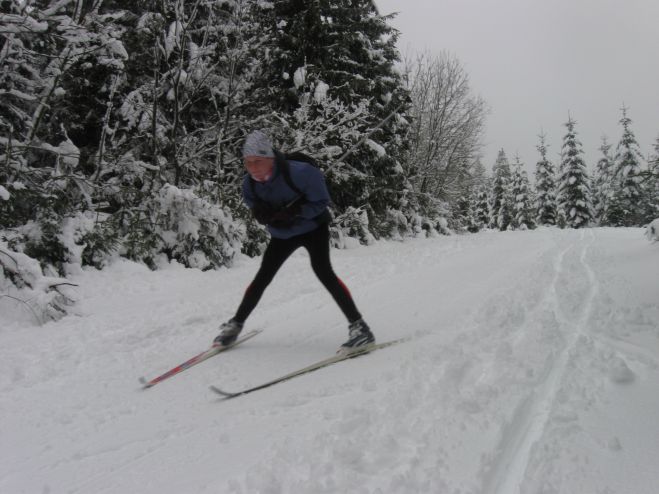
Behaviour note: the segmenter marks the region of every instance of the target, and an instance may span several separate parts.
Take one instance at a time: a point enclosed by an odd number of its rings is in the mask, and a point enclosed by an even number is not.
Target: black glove
[[[296,214],[289,209],[285,208],[280,210],[273,213],[268,224],[274,227],[279,228],[286,228],[291,226],[295,222],[296,218]]]
[[[257,222],[265,225],[270,224],[274,212],[272,208],[268,204],[263,202],[260,202],[255,204],[254,208],[252,209],[252,213]]]
[[[289,227],[294,223],[302,209],[302,202],[298,200],[289,205],[276,210],[272,208],[272,206],[264,202],[257,203],[252,210],[254,217],[259,223],[279,228],[285,228]]]

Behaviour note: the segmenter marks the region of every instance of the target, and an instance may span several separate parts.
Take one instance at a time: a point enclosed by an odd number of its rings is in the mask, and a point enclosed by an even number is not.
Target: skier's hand
[[[252,210],[253,217],[260,223],[278,228],[286,228],[291,226],[296,220],[301,211],[302,205],[301,201],[296,201],[291,204],[275,211],[268,203],[257,203]]]
[[[262,203],[257,203],[252,210],[252,213],[257,222],[265,225],[270,224],[274,213],[271,208],[271,207],[266,204]]]
[[[269,223],[271,226],[279,228],[285,228],[291,226],[295,221],[296,215],[288,209],[283,209],[273,213]]]

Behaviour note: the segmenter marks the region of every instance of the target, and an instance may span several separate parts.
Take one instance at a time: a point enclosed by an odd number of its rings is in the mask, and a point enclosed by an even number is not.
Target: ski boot
[[[220,327],[220,334],[214,339],[213,344],[215,346],[226,346],[230,345],[235,342],[243,328],[244,323],[241,323],[232,319],[227,322],[223,323]]]
[[[361,347],[373,344],[375,340],[374,336],[369,327],[363,319],[360,319],[349,324],[349,339],[344,343],[341,346],[338,353],[349,353]]]

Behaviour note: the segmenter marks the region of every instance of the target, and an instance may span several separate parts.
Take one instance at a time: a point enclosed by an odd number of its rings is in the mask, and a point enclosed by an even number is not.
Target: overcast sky
[[[486,100],[492,112],[488,115],[483,164],[490,170],[499,149],[503,148],[512,163],[517,153],[530,171],[534,169],[539,156],[536,148],[541,129],[547,134],[550,158],[557,163],[569,113],[577,123],[576,129],[583,146],[586,161],[591,170],[600,156],[601,135],[607,135],[615,150],[622,131],[619,122],[623,103],[627,106],[633,129],[645,158],[659,135],[659,0],[375,0],[382,14],[400,12],[391,24],[401,32],[399,47],[402,53],[427,50],[434,54],[446,50],[460,61],[470,77],[472,89]]]

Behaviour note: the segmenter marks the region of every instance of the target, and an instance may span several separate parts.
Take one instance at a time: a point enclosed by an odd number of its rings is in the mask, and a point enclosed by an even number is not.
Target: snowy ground
[[[232,390],[259,383],[332,354],[347,334],[339,311],[311,274],[305,252],[296,253],[276,279],[249,323],[265,332],[237,349],[214,358],[145,392],[139,389],[138,376],[153,377],[204,349],[215,335],[217,325],[230,316],[259,262],[246,259],[233,269],[206,273],[177,267],[153,273],[135,263],[119,262],[103,272],[87,271],[79,276],[79,314],[42,327],[33,326],[28,312],[4,299],[0,321],[0,491],[6,493],[500,493],[657,493],[659,477],[659,244],[647,242],[640,229],[544,230],[530,232],[491,233],[394,243],[333,252],[336,271],[345,280],[380,342],[409,334],[411,341],[233,400],[221,401],[207,389],[211,382]]]

